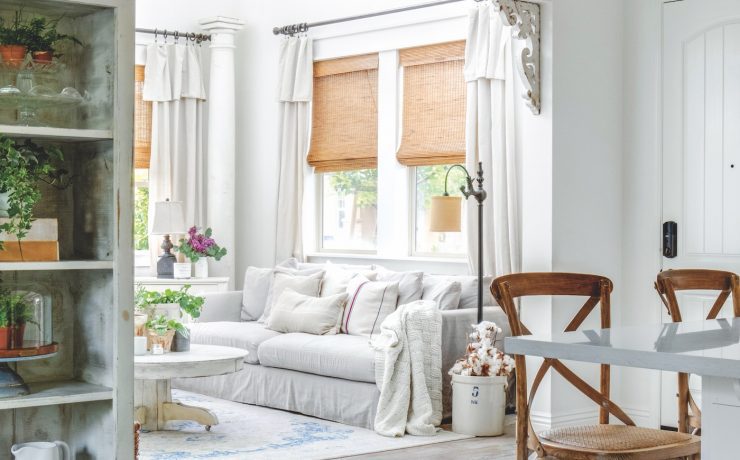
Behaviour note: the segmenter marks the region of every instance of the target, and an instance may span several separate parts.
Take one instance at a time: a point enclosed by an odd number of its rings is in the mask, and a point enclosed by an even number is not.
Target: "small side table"
[[[216,415],[208,409],[186,405],[172,399],[171,378],[189,378],[221,375],[236,372],[243,368],[244,359],[249,352],[243,349],[219,346],[193,344],[189,352],[172,352],[161,355],[148,355],[135,356],[134,363],[135,390],[134,392],[135,420],[140,422],[143,430],[154,431],[163,430],[166,422],[172,420],[191,420],[204,425],[209,432],[211,427],[219,423]]]
[[[163,291],[167,289],[179,290],[183,285],[190,285],[190,293],[196,295],[200,295],[213,292],[223,292],[228,291],[230,277],[224,277],[195,278],[183,279],[164,279],[153,277],[135,277],[135,284],[136,288],[140,285],[146,289],[152,291]]]

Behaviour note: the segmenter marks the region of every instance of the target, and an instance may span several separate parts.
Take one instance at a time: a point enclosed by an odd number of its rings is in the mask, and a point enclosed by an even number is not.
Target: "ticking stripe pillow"
[[[347,292],[349,296],[342,320],[341,332],[352,335],[369,336],[378,332],[381,324],[386,317],[395,310],[399,293],[398,282],[387,282],[371,281],[359,273],[348,282]]]

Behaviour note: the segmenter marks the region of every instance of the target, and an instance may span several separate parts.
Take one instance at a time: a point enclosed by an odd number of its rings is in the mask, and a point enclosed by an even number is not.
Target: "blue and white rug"
[[[216,413],[220,423],[208,431],[195,422],[177,421],[167,423],[170,431],[142,433],[140,441],[140,460],[225,459],[231,460],[274,459],[288,460],[329,459],[405,448],[469,438],[469,436],[443,431],[432,437],[408,436],[401,438],[390,438],[381,436],[370,430],[336,423],[294,413],[233,402],[173,389],[173,398],[189,405],[206,407]]]

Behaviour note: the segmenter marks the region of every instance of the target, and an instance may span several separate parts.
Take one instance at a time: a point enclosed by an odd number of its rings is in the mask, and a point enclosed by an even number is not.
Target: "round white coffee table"
[[[206,426],[206,430],[219,423],[216,415],[208,409],[185,405],[172,400],[170,378],[189,378],[221,375],[235,372],[241,369],[248,352],[242,349],[220,346],[192,344],[189,352],[173,352],[157,355],[151,354],[136,356],[134,360],[135,393],[135,419],[141,423],[144,430],[154,431],[163,429],[166,422],[172,420],[191,420]]]

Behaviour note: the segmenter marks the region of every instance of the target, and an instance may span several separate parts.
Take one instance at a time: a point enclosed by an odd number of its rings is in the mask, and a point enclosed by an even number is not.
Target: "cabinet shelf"
[[[11,125],[0,125],[0,133],[12,138],[31,138],[40,140],[61,141],[71,142],[109,140],[114,138],[112,130],[84,129],[78,129],[46,127]]]
[[[110,270],[114,268],[114,261],[55,261],[53,262],[0,262],[0,271],[52,271],[75,270]]]
[[[113,390],[107,387],[73,380],[56,382],[34,383],[29,384],[30,394],[25,396],[14,398],[4,399],[0,399],[0,410],[5,410],[63,404],[82,403],[87,402],[113,400]]]

